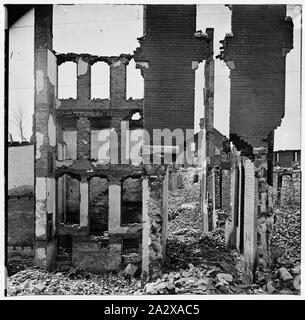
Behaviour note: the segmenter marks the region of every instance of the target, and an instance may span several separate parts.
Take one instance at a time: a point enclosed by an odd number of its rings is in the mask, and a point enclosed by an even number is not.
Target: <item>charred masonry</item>
[[[230,139],[234,145],[231,155],[231,221],[227,227],[227,236],[229,245],[236,247],[244,254],[246,270],[251,277],[259,272],[264,272],[269,267],[271,260],[271,247],[273,224],[273,204],[275,200],[273,189],[273,153],[274,131],[280,125],[285,113],[285,78],[286,56],[293,47],[293,23],[291,18],[286,16],[286,5],[233,5],[228,7],[232,12],[232,34],[227,34],[222,43],[221,53],[219,58],[225,61],[230,70],[231,87],[230,98]]]
[[[127,54],[114,57],[104,57],[85,54],[57,54],[52,49],[52,5],[35,6],[35,190],[36,196],[35,219],[35,256],[36,264],[50,270],[57,264],[65,263],[96,272],[118,269],[130,261],[141,266],[143,277],[158,277],[161,273],[161,267],[165,252],[167,232],[167,208],[168,168],[162,162],[158,165],[127,164],[105,165],[97,162],[98,136],[99,130],[115,128],[119,134],[121,121],[130,119],[131,129],[144,128],[150,130],[154,128],[193,128],[195,69],[199,62],[213,56],[213,30],[209,29],[206,34],[196,32],[196,6],[145,6],[145,33],[134,56]],[[77,99],[57,99],[57,67],[68,60],[77,64]],[[90,99],[91,66],[96,63],[108,63],[110,75],[110,99]],[[126,68],[131,58],[135,60],[144,77],[145,85],[144,100],[126,100]],[[138,112],[142,118],[134,122],[132,116]],[[163,72],[167,76],[160,82],[160,76]],[[179,118],[176,122],[171,120],[177,114]],[[166,108],[167,116],[162,115]],[[152,142],[145,141],[146,146]]]
[[[204,233],[216,226],[215,209],[226,208],[232,217],[226,223],[227,244],[238,249],[243,254],[245,270],[253,281],[253,275],[267,270],[270,263],[270,247],[272,236],[274,191],[273,177],[282,175],[273,174],[273,151],[274,131],[280,124],[285,112],[285,57],[293,46],[293,22],[286,15],[286,5],[232,5],[232,34],[227,34],[222,44],[220,57],[230,69],[231,88],[230,97],[230,140],[226,139],[214,127],[214,84],[213,29],[208,28],[205,33],[196,31],[196,5],[144,5],[144,35],[139,40],[140,46],[131,54],[108,57],[73,53],[59,54],[52,50],[52,5],[37,5],[35,9],[35,163],[35,254],[36,264],[50,270],[57,264],[69,264],[96,272],[118,269],[130,262],[140,265],[143,277],[159,277],[165,253],[167,233],[167,194],[169,182],[169,168],[164,163],[147,165],[141,163],[103,164],[98,162],[99,133],[103,128],[114,129],[119,133],[121,121],[128,120],[132,129],[185,129],[193,128],[195,71],[201,61],[205,60],[205,83],[204,96],[205,114],[198,137],[198,144],[202,145],[198,160],[201,188],[201,207]],[[77,69],[77,99],[57,99],[57,67],[68,61],[75,62]],[[110,80],[110,99],[90,99],[91,66],[96,63],[105,63],[109,66]],[[132,58],[145,79],[144,100],[126,100],[126,68]],[[153,141],[143,141],[150,148]],[[133,120],[136,112],[141,117]]]

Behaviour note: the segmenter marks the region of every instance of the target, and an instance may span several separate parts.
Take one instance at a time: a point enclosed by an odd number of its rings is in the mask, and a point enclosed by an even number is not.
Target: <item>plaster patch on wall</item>
[[[36,132],[36,157],[34,158],[39,159],[40,159],[41,155],[40,150],[40,148],[43,143],[43,139],[44,135],[39,132]]]
[[[61,101],[58,99],[56,99],[55,103],[55,107],[56,109],[60,107],[61,105]]]
[[[57,143],[57,160],[59,161],[63,161],[64,159],[63,155],[64,151],[64,147],[63,144],[59,143]]]
[[[55,147],[56,145],[56,128],[54,122],[53,116],[50,113],[48,121],[48,133],[50,146]]]
[[[65,166],[68,167],[73,164],[73,160],[66,160],[62,161],[56,161],[56,168],[60,168]]]
[[[39,259],[46,259],[46,253],[45,248],[36,248],[36,257]]]
[[[47,75],[51,84],[55,86],[56,89],[57,85],[57,61],[55,56],[49,49],[47,52],[48,57],[47,55]]]
[[[55,178],[47,178],[47,212],[49,213],[53,212],[53,218],[55,215],[55,200],[56,196],[55,185]]]
[[[43,71],[39,70],[37,70],[36,73],[36,94],[39,95],[42,90],[43,92],[44,86],[44,75]]]
[[[110,233],[116,233],[121,231],[121,186],[119,185],[109,185],[109,216],[108,220],[109,230]]]
[[[149,63],[144,61],[142,62],[136,62],[136,68],[144,68],[148,69],[149,67]]]
[[[75,160],[77,157],[77,132],[76,130],[70,131],[63,131],[63,140],[67,147],[66,148],[66,152],[63,153],[65,154],[64,158],[68,160],[70,159]]]
[[[197,61],[192,61],[192,70],[197,70],[199,65],[199,62]]]
[[[41,237],[46,235],[46,200],[47,182],[46,178],[42,177],[37,177],[36,180],[36,186],[35,190],[36,198],[36,205],[35,218],[36,222],[35,227],[35,233],[36,237]]]
[[[121,65],[121,61],[120,60],[118,61],[114,63],[113,64],[114,69],[115,68],[120,66]]]
[[[88,69],[88,63],[84,61],[81,59],[79,59],[77,67],[77,72],[79,77],[80,76],[86,74]]]
[[[36,177],[36,186],[35,190],[36,200],[45,200],[46,198],[46,189],[47,185],[46,178],[44,177]]]
[[[89,202],[88,195],[88,183],[86,182],[80,182],[80,226],[87,226],[88,224],[88,200]]]
[[[235,69],[235,65],[234,61],[226,61],[226,64],[230,70],[234,70]]]

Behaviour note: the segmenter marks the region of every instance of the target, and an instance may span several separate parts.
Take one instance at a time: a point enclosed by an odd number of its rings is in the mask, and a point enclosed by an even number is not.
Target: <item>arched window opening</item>
[[[67,99],[71,98],[73,99],[77,99],[77,67],[75,63],[73,62],[68,62],[61,64],[58,68],[58,99]]]
[[[139,69],[136,69],[136,65],[133,59],[129,62],[129,63],[127,67],[126,76],[126,99],[142,99],[144,96],[144,80]]]
[[[91,99],[109,99],[110,97],[110,70],[108,64],[103,62],[99,62],[94,64],[93,64],[91,68]]]

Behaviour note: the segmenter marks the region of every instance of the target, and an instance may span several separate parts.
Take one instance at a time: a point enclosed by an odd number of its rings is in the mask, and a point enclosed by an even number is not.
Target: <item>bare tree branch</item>
[[[13,143],[13,138],[11,133],[9,131],[8,134],[8,138],[11,143]]]
[[[19,132],[19,136],[22,142],[28,141],[27,140],[24,135],[25,115],[26,117],[25,113],[21,107],[19,107],[17,111],[14,112],[13,117],[13,122],[17,127]]]

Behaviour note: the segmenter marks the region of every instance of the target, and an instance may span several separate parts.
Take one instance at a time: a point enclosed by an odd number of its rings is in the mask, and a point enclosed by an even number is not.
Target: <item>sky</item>
[[[54,5],[53,28],[53,49],[57,52],[63,52],[88,53],[96,55],[119,55],[123,53],[132,53],[139,45],[137,38],[143,36],[143,9],[141,5]],[[34,11],[31,10],[11,27],[9,48],[10,60],[9,93],[9,129],[15,140],[19,140],[17,129],[13,122],[14,114],[20,109],[24,111],[25,117],[25,136],[29,139],[32,133],[32,116],[34,109],[34,53],[33,49],[34,31]],[[301,19],[300,6],[287,5],[287,14],[293,18],[294,24],[294,49],[287,55],[286,64],[286,95],[285,116],[280,127],[275,132],[275,150],[300,148],[300,55]],[[214,126],[225,135],[229,136],[229,114],[230,92],[229,70],[223,61],[215,59],[215,70]],[[197,5],[197,30],[204,30],[209,27],[214,27],[214,52],[215,56],[219,54],[220,41],[231,31],[231,11],[223,5]],[[65,63],[59,69],[59,98],[76,97],[76,65],[72,63]],[[93,65],[92,74],[92,97],[108,98],[109,84],[108,67],[102,63]],[[204,62],[201,62],[196,72],[194,128],[198,131],[200,118],[204,116],[203,95],[204,78],[203,74]],[[141,74],[132,61],[127,68],[127,98],[142,98],[144,83]]]

